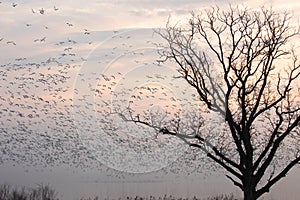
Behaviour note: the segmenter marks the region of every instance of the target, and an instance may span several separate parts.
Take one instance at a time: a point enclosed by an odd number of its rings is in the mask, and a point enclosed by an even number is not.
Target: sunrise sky
[[[208,166],[194,172],[195,166],[188,167],[189,175],[171,172],[178,170],[176,165],[168,166],[183,155],[184,148],[181,143],[168,138],[155,138],[166,145],[158,148],[152,143],[146,148],[160,149],[149,155],[145,153],[138,156],[135,151],[123,153],[122,145],[118,150],[108,138],[104,138],[96,131],[100,128],[108,128],[108,121],[114,120],[106,116],[112,106],[103,108],[112,102],[116,102],[114,108],[120,108],[132,98],[138,99],[140,94],[152,96],[155,92],[153,86],[155,81],[157,87],[164,86],[163,91],[159,93],[160,100],[154,98],[146,103],[141,100],[141,104],[146,106],[158,103],[175,112],[178,107],[184,108],[187,102],[197,105],[193,92],[186,89],[187,85],[172,79],[176,72],[170,65],[163,69],[155,62],[157,57],[154,44],[160,41],[157,35],[153,35],[153,29],[164,27],[169,17],[172,22],[187,22],[191,11],[197,11],[215,5],[225,9],[230,4],[256,9],[262,6],[271,7],[275,10],[288,10],[294,14],[292,24],[298,24],[300,17],[300,3],[293,0],[267,0],[263,1],[239,0],[234,1],[216,0],[107,0],[17,0],[13,1],[1,0],[0,5],[0,157],[0,183],[33,186],[38,183],[49,183],[67,200],[77,197],[99,195],[103,197],[115,197],[127,195],[154,195],[173,194],[181,196],[208,195],[230,192],[241,194],[222,175],[210,171]],[[300,170],[295,168],[286,180],[281,181],[265,198],[294,200],[299,199],[300,193],[298,186],[300,179]],[[119,129],[138,139],[153,139],[156,135],[149,130],[144,130],[148,135],[137,135],[133,127],[129,127],[116,120]],[[164,105],[165,100],[173,103],[173,107]],[[120,143],[127,141],[125,137],[119,139]],[[137,110],[145,107],[137,105]],[[107,152],[99,152],[103,147]],[[153,107],[152,112],[160,111]]]

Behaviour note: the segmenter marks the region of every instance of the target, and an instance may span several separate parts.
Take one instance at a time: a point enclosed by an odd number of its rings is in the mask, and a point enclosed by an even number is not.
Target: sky
[[[182,143],[169,137],[156,137],[155,132],[144,127],[137,129],[134,124],[123,124],[121,119],[107,114],[112,110],[122,110],[131,99],[140,102],[133,105],[136,111],[151,107],[150,112],[159,112],[163,109],[175,112],[178,107],[186,109],[187,102],[192,102],[191,107],[198,105],[194,94],[185,84],[174,79],[176,72],[172,66],[161,66],[154,62],[157,58],[155,44],[161,39],[153,33],[153,29],[164,28],[169,17],[172,22],[184,22],[189,19],[191,10],[196,12],[216,4],[221,8],[227,8],[229,3],[255,9],[262,5],[271,6],[276,10],[287,10],[293,12],[296,24],[300,17],[300,4],[291,0],[241,1],[209,0],[141,0],[98,0],[83,1],[77,0],[26,0],[12,1],[2,0],[0,4],[0,118],[0,182],[15,185],[33,186],[41,182],[51,184],[65,200],[77,197],[98,195],[104,197],[115,197],[127,195],[153,195],[174,194],[179,196],[208,195],[230,192],[240,195],[236,188],[209,164],[199,167],[195,164],[183,164],[186,148]],[[300,182],[300,170],[295,169],[268,194],[266,198],[296,200],[300,194],[295,183]],[[127,142],[131,139],[143,148],[142,153],[134,148],[128,150]],[[113,127],[125,134],[123,138],[112,134]],[[150,96],[145,103],[138,97],[142,94]],[[166,100],[174,104],[165,104]],[[200,157],[196,163],[202,163]],[[161,90],[155,91],[160,86]]]

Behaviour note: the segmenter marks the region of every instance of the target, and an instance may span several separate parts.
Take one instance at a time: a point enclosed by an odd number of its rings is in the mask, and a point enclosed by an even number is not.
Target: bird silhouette
[[[39,10],[40,14],[44,15],[45,14],[45,10],[42,8],[40,9]]]
[[[7,44],[17,45],[16,44],[14,41],[7,41]]]

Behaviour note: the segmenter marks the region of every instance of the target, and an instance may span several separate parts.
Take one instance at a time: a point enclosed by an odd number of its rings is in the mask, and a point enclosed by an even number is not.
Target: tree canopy
[[[189,146],[205,153],[207,157],[225,169],[226,175],[233,183],[243,191],[245,200],[252,200],[257,199],[270,190],[273,185],[286,176],[288,172],[300,162],[300,118],[299,87],[300,81],[299,48],[296,43],[299,39],[299,28],[292,25],[292,15],[288,12],[280,13],[270,9],[262,8],[258,10],[236,7],[231,7],[227,10],[222,10],[216,6],[199,13],[193,12],[188,23],[182,25],[167,23],[166,27],[157,31],[166,43],[159,45],[160,62],[172,62],[176,64],[179,77],[186,81],[190,87],[194,89],[201,104],[202,109],[192,111],[202,116],[206,112],[214,113],[224,118],[224,129],[219,129],[219,133],[213,139],[209,132],[199,128],[205,124],[205,118],[196,116],[188,118],[189,122],[179,119],[187,116],[173,116],[174,119],[164,123],[155,123],[150,118],[132,116],[132,111],[126,120],[152,127],[160,133],[173,135],[181,139]],[[191,132],[183,129],[189,124]],[[192,123],[198,121],[197,125]]]

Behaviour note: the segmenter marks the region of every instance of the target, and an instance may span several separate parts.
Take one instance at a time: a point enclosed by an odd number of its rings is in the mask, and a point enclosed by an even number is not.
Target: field
[[[59,194],[53,189],[48,185],[40,184],[35,188],[29,188],[21,187],[23,188],[13,187],[7,184],[4,184],[0,186],[0,200],[63,200],[63,198],[59,198]],[[167,196],[167,195],[160,197],[148,196],[150,197],[138,197],[140,196],[130,197],[120,198],[116,199],[96,197],[90,197],[78,198],[78,200],[103,200],[101,199],[108,200],[237,200],[232,194],[228,195],[224,194],[212,197],[204,198],[193,197],[192,199],[188,198],[178,198],[174,197],[171,195]]]

